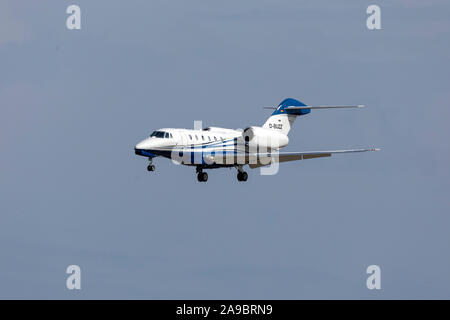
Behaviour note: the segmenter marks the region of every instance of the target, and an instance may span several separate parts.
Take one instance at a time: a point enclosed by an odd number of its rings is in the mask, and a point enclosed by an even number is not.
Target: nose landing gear
[[[147,171],[152,172],[150,171],[155,171],[155,167],[152,163],[152,158],[149,158],[149,165],[147,167]]]

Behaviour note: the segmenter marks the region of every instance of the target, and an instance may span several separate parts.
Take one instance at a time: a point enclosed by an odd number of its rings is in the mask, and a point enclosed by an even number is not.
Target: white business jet
[[[275,109],[263,126],[252,126],[242,130],[238,130],[215,127],[210,127],[200,130],[165,128],[154,131],[150,136],[137,144],[134,149],[136,154],[149,158],[148,171],[155,171],[152,159],[159,156],[171,159],[176,163],[196,167],[198,182],[204,182],[208,181],[208,174],[203,170],[216,168],[233,167],[237,169],[237,181],[247,181],[248,175],[243,168],[246,164],[253,168],[269,166],[283,162],[323,157],[329,157],[333,154],[378,151],[376,148],[362,149],[297,152],[279,152],[281,148],[287,146],[289,141],[288,134],[296,118],[308,114],[313,110],[347,108],[361,108],[363,105],[345,106],[308,106],[295,99],[289,98],[284,100],[276,107],[265,107],[271,109]]]

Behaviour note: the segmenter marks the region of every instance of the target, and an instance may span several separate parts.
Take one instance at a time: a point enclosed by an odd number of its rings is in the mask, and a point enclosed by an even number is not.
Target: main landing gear
[[[149,160],[149,166],[148,164],[147,169],[150,173],[150,171],[155,171],[155,167],[152,163],[152,159],[150,157]]]
[[[244,172],[238,172],[237,177],[238,181],[242,181],[243,182],[247,181],[248,177],[248,176],[247,172],[243,171]]]
[[[244,182],[247,181],[248,177],[247,171],[246,173],[243,169],[242,166],[237,166],[238,174],[237,172],[237,177],[238,181]]]
[[[203,172],[203,168],[199,166],[196,168],[197,176],[197,180],[200,182],[206,182],[208,179],[208,174],[205,172]],[[237,177],[238,181],[244,182],[247,181],[248,177],[248,173],[243,170],[242,166],[236,166],[237,170],[238,170]]]
[[[207,173],[202,171],[202,168],[198,167],[197,166],[196,172],[197,170],[197,178],[199,182],[206,182],[208,179],[208,175]]]

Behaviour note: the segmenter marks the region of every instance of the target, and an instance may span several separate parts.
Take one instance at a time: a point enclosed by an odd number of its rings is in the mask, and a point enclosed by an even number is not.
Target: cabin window
[[[210,135],[209,137],[208,135],[208,140],[211,141]]]
[[[203,141],[205,140],[203,135],[201,136]]]
[[[169,133],[165,132],[165,134],[164,138],[169,138]]]
[[[214,135],[214,140],[217,141],[216,135],[215,137]]]
[[[190,134],[189,136],[190,140],[192,140],[192,136]]]
[[[195,136],[196,140],[198,140],[198,136],[196,134]]]

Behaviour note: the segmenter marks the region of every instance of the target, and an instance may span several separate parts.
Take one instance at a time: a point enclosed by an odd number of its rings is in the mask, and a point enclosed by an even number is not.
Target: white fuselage
[[[172,128],[165,128],[157,130],[149,137],[138,143],[135,147],[136,154],[149,157],[161,156],[174,159],[183,156],[191,161],[179,161],[183,164],[192,165],[204,163],[204,156],[213,156],[218,153],[223,154],[235,154],[239,152],[246,152],[245,148],[252,144],[252,141],[270,149],[283,147],[288,144],[288,139],[286,135],[270,130],[259,127],[250,127],[245,130],[246,131],[214,127],[201,130],[178,129]],[[272,146],[265,143],[267,137],[277,141],[276,146]],[[252,136],[249,141],[245,141],[243,135],[247,131],[252,132]],[[263,135],[258,136],[262,131]]]

